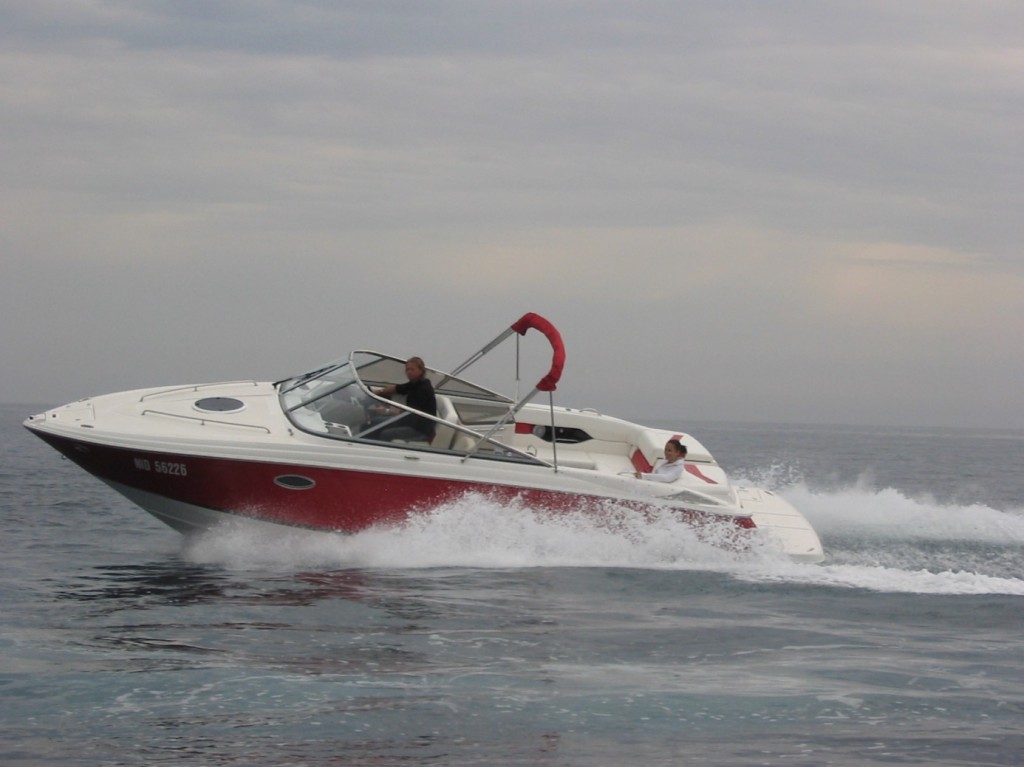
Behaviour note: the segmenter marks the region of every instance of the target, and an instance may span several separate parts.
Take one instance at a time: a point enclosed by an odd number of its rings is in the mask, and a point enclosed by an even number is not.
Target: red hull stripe
[[[479,482],[265,462],[139,451],[95,444],[39,433],[40,437],[72,461],[99,478],[185,504],[279,524],[330,531],[355,532],[377,525],[402,523],[413,514],[428,512],[467,493],[482,493],[500,503],[518,501],[532,508],[553,511],[590,511],[600,516],[606,499],[564,492],[532,489]],[[695,525],[711,521],[720,516],[697,510],[677,512]],[[653,506],[640,503],[622,503],[642,514]]]

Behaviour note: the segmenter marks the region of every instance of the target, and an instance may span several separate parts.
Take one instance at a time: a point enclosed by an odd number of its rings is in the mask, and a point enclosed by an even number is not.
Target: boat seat
[[[441,423],[435,423],[435,435],[431,443],[431,447],[439,449],[449,449],[458,431],[452,427]],[[437,417],[443,421],[455,424],[459,424],[459,418],[456,410],[450,399],[443,395],[436,395],[437,411]]]
[[[456,449],[470,449],[467,447],[463,448],[463,443],[468,437],[445,423],[435,422],[435,436],[429,443],[425,438],[419,439],[394,439],[394,443],[405,444],[417,444],[428,445],[432,448],[446,450],[452,448],[454,442]],[[446,395],[436,395],[437,417],[444,422],[455,424],[459,424],[459,416],[452,402]],[[473,444],[470,440],[469,445]]]
[[[464,432],[455,431],[450,448],[456,452],[467,453],[475,447],[477,440]]]

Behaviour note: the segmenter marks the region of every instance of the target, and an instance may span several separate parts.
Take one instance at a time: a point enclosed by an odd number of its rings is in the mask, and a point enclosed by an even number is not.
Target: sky
[[[107,391],[221,380],[277,380],[359,348],[424,357],[431,366],[452,368],[528,311],[549,318],[563,333],[568,359],[554,402],[638,419],[887,425],[1024,429],[1024,5],[1017,0],[705,1],[510,0],[1,0],[0,10],[0,401],[51,406]],[[530,332],[530,360],[544,371],[544,337]]]

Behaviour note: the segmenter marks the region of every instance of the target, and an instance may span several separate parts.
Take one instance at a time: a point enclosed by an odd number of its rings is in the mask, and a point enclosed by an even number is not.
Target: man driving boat
[[[437,403],[432,383],[426,375],[426,367],[422,358],[415,356],[408,359],[405,364],[405,373],[408,380],[404,383],[391,385],[373,390],[378,396],[389,397],[395,394],[404,395],[406,406],[431,416],[437,415]],[[435,422],[417,414],[409,413],[383,428],[380,433],[380,438],[387,441],[399,439],[432,441],[435,433]],[[391,415],[398,414],[399,410],[380,406],[378,411]]]

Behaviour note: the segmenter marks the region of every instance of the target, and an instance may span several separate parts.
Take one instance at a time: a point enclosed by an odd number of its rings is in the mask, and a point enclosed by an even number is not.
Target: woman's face
[[[665,445],[664,451],[666,459],[670,462],[674,461],[681,455],[681,451],[672,443],[670,442]]]

